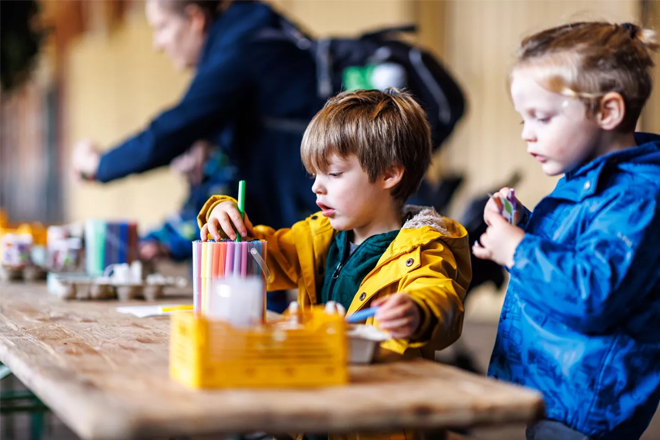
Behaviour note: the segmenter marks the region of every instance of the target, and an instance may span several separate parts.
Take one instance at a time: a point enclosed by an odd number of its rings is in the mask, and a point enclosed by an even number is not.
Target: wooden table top
[[[45,284],[0,284],[0,360],[74,431],[84,439],[126,439],[214,433],[221,434],[262,431],[269,432],[345,432],[423,428],[459,427],[477,425],[526,422],[539,417],[543,410],[542,398],[535,392],[468,373],[437,363],[422,361],[350,367],[350,385],[345,387],[299,390],[191,390],[170,379],[168,373],[169,317],[140,318],[115,312],[117,306],[144,302],[121,303],[117,301],[63,301],[47,293]],[[180,303],[191,299],[179,298]]]

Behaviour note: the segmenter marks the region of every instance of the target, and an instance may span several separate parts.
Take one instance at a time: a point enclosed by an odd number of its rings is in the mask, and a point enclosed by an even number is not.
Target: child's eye
[[[542,118],[537,118],[537,121],[541,123],[546,123],[550,121],[550,117],[544,117]]]
[[[338,177],[342,175],[342,173],[329,173],[329,176],[334,177]]]

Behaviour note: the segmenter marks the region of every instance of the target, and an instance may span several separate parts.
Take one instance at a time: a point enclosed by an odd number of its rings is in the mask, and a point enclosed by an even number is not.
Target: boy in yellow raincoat
[[[393,338],[383,343],[381,351],[392,357],[433,357],[433,352],[452,344],[461,333],[464,310],[463,299],[471,277],[468,233],[459,223],[438,215],[432,207],[404,206],[406,199],[416,191],[430,163],[431,147],[429,127],[424,112],[409,94],[391,89],[384,92],[375,90],[346,92],[332,98],[310,123],[303,137],[301,152],[304,165],[314,177],[312,188],[321,211],[289,228],[277,230],[264,226],[253,227],[247,215],[242,220],[234,199],[224,196],[212,196],[199,214],[202,241],[210,235],[218,240],[223,235],[235,240],[236,234],[268,240],[267,264],[274,276],[268,286],[268,290],[297,289],[300,305],[321,304],[331,300],[343,304],[349,314],[369,306],[381,306],[370,322],[390,332]]]

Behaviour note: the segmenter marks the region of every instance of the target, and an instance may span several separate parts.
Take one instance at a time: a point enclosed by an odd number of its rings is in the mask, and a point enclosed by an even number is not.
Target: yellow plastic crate
[[[305,316],[303,327],[294,329],[284,329],[271,323],[249,329],[236,328],[225,322],[207,320],[192,313],[182,312],[171,315],[170,358],[170,376],[187,386],[195,388],[242,388],[291,387],[314,387],[343,385],[348,383],[346,325],[342,316],[325,314],[322,307],[314,307]]]

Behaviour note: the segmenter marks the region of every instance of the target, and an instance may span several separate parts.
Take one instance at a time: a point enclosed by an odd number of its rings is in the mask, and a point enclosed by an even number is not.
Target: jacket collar
[[[638,170],[644,166],[653,166],[653,173],[660,175],[660,136],[653,134],[640,132],[635,134],[635,141],[638,146],[615,152],[599,157],[588,163],[566,174],[558,183],[552,197],[561,198],[573,201],[580,201],[594,194],[598,191],[601,178],[609,173],[606,172],[614,167],[622,169],[633,169]]]

